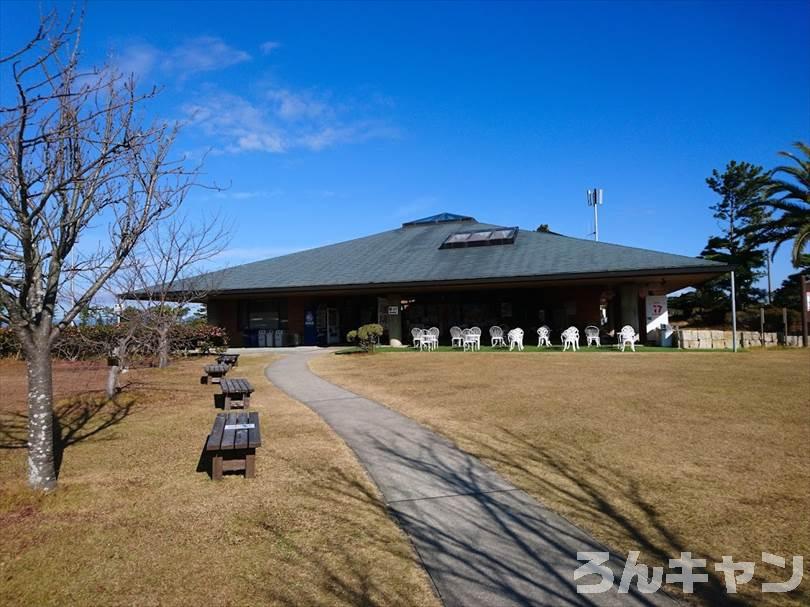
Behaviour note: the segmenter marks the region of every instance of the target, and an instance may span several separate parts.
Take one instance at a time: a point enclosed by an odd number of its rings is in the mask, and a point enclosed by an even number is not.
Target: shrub
[[[356,331],[356,337],[357,345],[362,349],[368,352],[373,353],[377,344],[379,343],[380,338],[383,334],[384,330],[382,326],[373,322],[372,324],[363,325]]]
[[[212,350],[219,353],[225,351],[228,345],[227,334],[223,328],[198,321],[188,323],[175,324],[170,331],[170,341],[173,352],[178,352],[198,349],[203,352],[208,352]]]
[[[53,345],[53,354],[55,358],[74,360],[99,359],[109,356],[117,345],[125,325],[107,325],[71,326],[64,329]],[[182,323],[173,327],[170,334],[172,353],[177,354],[193,349],[198,349],[204,352],[212,351],[219,352],[227,350],[227,335],[223,328],[202,322]],[[136,345],[131,354],[147,358],[156,351],[157,345],[154,335],[142,327],[135,336]],[[0,328],[0,357],[21,357],[21,348],[14,332],[8,328]]]
[[[17,358],[21,355],[21,351],[20,344],[16,336],[12,330],[8,328],[4,328],[0,327],[0,358],[12,357]]]

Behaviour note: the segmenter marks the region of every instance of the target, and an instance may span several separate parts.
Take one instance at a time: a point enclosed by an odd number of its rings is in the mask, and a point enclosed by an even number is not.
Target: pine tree
[[[735,293],[738,305],[744,307],[762,299],[764,291],[755,287],[754,283],[763,276],[767,252],[758,248],[760,242],[757,237],[757,232],[770,219],[770,210],[760,203],[765,199],[771,176],[761,167],[745,162],[730,161],[726,166],[725,171],[721,173],[715,169],[706,180],[707,185],[720,196],[720,200],[710,208],[721,229],[720,235],[710,237],[700,257],[735,266]],[[730,276],[723,276],[705,285],[702,289],[702,299],[709,301],[723,301],[730,297]]]

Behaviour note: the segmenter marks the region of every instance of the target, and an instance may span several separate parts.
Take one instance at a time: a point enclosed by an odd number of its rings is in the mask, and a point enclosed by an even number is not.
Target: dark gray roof
[[[444,214],[441,221],[422,220],[405,224],[400,228],[352,240],[225,269],[205,276],[218,292],[232,291],[373,285],[494,279],[539,278],[549,279],[579,274],[682,270],[685,275],[691,272],[724,272],[725,265],[702,259],[570,237],[548,232],[519,231],[514,244],[440,250],[440,245],[454,232],[499,227],[462,216],[457,220],[448,220],[449,214]]]

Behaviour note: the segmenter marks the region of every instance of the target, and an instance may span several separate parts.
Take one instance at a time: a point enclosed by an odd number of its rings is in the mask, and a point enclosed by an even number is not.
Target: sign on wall
[[[662,294],[661,296],[646,296],[646,329],[647,333],[658,330],[662,324],[669,325],[668,315],[667,296]]]
[[[393,316],[398,315],[399,313],[399,307],[395,305],[391,306],[388,306],[387,313],[388,315]]]

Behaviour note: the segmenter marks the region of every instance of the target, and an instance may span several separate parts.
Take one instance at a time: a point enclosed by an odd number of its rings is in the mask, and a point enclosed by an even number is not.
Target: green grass
[[[642,346],[636,345],[636,353],[663,352],[667,353],[702,352],[730,352],[730,349],[682,349],[670,347],[650,346]],[[524,344],[524,351],[513,350],[512,353],[524,354],[533,353],[563,353],[563,346],[555,345],[545,348],[539,348],[534,345]],[[580,350],[575,352],[569,348],[564,354],[573,353],[622,353],[620,349],[614,345],[604,345],[598,348],[581,346]],[[407,352],[417,353],[421,351],[412,347],[402,347],[380,346],[376,351],[382,353],[400,353]],[[494,347],[482,345],[479,352],[486,352],[509,353],[509,347]],[[445,352],[465,352],[461,347],[440,346],[434,351]],[[341,354],[362,353],[363,351],[355,347],[350,347],[336,353]],[[634,354],[628,346],[623,354]],[[745,351],[740,347],[739,352]]]

